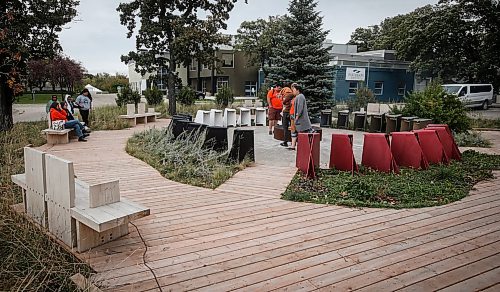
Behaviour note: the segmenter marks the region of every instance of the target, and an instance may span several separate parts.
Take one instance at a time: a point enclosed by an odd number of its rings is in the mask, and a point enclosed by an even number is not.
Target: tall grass
[[[121,107],[109,105],[108,106],[98,107],[92,110],[90,117],[90,121],[92,130],[118,130],[123,129],[129,127],[128,122],[125,120],[120,118],[119,116],[126,113],[126,107]]]
[[[171,180],[191,185],[214,189],[230,178],[238,171],[244,168],[249,163],[245,161],[241,164],[232,163],[227,160],[227,153],[221,153],[204,147],[205,139],[205,133],[195,133],[191,135],[181,135],[178,139],[174,139],[170,130],[152,129],[132,136],[127,143],[126,150],[129,154],[148,163],[156,169],[165,177]]]
[[[27,123],[17,123],[11,131],[5,132],[0,132],[0,290],[5,291],[70,291],[77,290],[68,277],[80,272],[86,276],[90,272],[89,268],[48,238],[46,234],[23,217],[12,210],[11,205],[22,202],[20,189],[11,182],[10,175],[24,172],[23,147],[28,145],[37,146],[43,145],[46,141],[40,130],[46,129],[46,121]]]

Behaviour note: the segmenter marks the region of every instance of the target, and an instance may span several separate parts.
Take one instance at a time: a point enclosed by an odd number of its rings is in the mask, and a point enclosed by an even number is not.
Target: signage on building
[[[364,81],[366,78],[366,73],[365,68],[352,68],[348,67],[346,73],[346,81]]]

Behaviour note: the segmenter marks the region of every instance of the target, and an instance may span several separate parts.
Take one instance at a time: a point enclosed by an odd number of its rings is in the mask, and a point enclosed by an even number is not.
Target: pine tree
[[[323,19],[316,10],[317,6],[317,1],[313,0],[291,0],[288,10],[289,15],[287,15],[282,35],[278,36],[280,39],[279,54],[271,59],[272,66],[267,68],[267,81],[270,83],[283,82],[287,83],[296,82],[303,86],[303,91],[307,99],[309,112],[312,117],[317,117],[321,109],[330,107],[332,103],[332,90],[333,84],[332,69],[329,65],[330,60],[329,53],[329,48],[324,48],[324,43],[329,32],[323,30]]]

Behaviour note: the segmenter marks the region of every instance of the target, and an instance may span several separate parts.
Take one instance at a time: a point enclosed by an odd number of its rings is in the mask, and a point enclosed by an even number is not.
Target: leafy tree
[[[182,87],[178,95],[178,100],[181,104],[186,105],[192,105],[195,103],[196,95],[196,91],[192,88],[189,86],[186,86]]]
[[[219,106],[226,107],[231,103],[234,101],[234,95],[232,89],[228,86],[223,86],[223,87],[219,89],[219,90],[216,94],[216,102]]]
[[[76,14],[76,7],[80,1],[72,0],[48,0],[44,1],[32,0],[11,0],[0,2],[0,131],[10,130],[13,126],[12,111],[12,104],[15,99],[15,95],[21,93],[23,89],[21,82],[26,72],[28,59],[41,59],[53,56],[62,49],[58,40],[58,35],[64,25],[72,20]]]
[[[230,38],[218,32],[227,28],[226,22],[229,18],[229,13],[233,8],[236,0],[202,1],[190,0],[181,1],[163,0],[135,0],[128,3],[121,3],[117,9],[120,13],[120,23],[128,28],[127,38],[132,37],[136,29],[138,18],[141,24],[136,37],[136,50],[121,57],[123,62],[135,61],[139,72],[143,75],[147,72],[159,71],[159,68],[167,68],[167,83],[169,103],[169,113],[172,115],[176,113],[176,100],[175,90],[178,64],[188,67],[192,60],[196,59],[201,63],[213,68],[217,60],[216,53],[216,45],[229,44]],[[202,19],[198,16],[207,15]]]
[[[31,60],[27,62],[27,80],[30,90],[33,90],[33,88],[39,88],[40,92],[42,90],[48,80],[48,74],[47,70],[48,70],[47,66],[48,62],[47,60]]]
[[[112,93],[118,93],[118,87],[124,87],[129,84],[127,76],[117,73],[114,75],[107,73],[98,73],[95,75],[89,74],[84,78],[83,83],[92,85],[104,91]]]
[[[163,99],[163,95],[161,91],[156,87],[152,87],[154,88],[148,88],[144,93],[144,95],[149,105],[158,105],[162,103]]]
[[[141,97],[138,92],[134,91],[133,91],[128,85],[123,88],[122,87],[121,93],[117,93],[117,97],[115,100],[118,106],[122,106],[131,103],[135,104],[137,106],[141,99]]]
[[[236,48],[244,52],[247,59],[247,66],[259,65],[263,69],[266,64],[271,67],[271,58],[276,56],[276,49],[279,44],[279,36],[282,32],[284,22],[284,18],[280,16],[270,16],[268,20],[263,19],[259,19],[255,21],[246,21],[242,22],[236,36]]]
[[[358,28],[351,34],[351,38],[348,44],[353,45],[357,45],[358,52],[363,52],[377,49],[377,45],[376,43],[380,36],[380,27],[377,25],[366,28]]]
[[[322,47],[328,33],[322,29],[323,23],[322,18],[316,10],[317,2],[313,0],[291,0],[288,10],[290,15],[285,16],[285,23],[278,48],[278,54],[271,58],[272,66],[267,68],[268,74],[267,81],[271,83],[280,82],[298,82],[303,86],[303,90],[308,102],[308,108],[312,117],[318,116],[321,109],[330,106],[332,101],[332,69],[328,66],[330,61],[329,48]]]
[[[360,87],[356,92],[355,97],[351,98],[347,102],[348,107],[351,112],[354,111],[359,110],[362,108],[366,109],[368,103],[375,103],[376,99],[374,94],[372,90],[367,87]]]

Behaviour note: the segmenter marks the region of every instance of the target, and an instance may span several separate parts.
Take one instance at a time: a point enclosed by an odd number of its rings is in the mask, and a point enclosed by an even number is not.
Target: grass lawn
[[[353,176],[349,173],[322,169],[318,171],[318,180],[309,180],[299,173],[294,178],[283,195],[283,199],[294,201],[341,205],[353,207],[411,208],[416,208],[443,205],[459,200],[467,196],[474,185],[479,182],[493,177],[492,170],[500,170],[500,156],[482,154],[472,151],[465,151],[462,162],[453,162],[449,165],[431,166],[430,170],[422,171],[407,169],[402,169],[400,175],[380,173],[364,169],[360,169],[360,174]]]
[[[25,94],[16,98],[15,104],[46,104],[50,100],[52,95],[54,95],[53,93],[38,93],[36,95],[35,93],[35,98],[34,102],[31,94]],[[61,101],[61,94],[59,93],[55,95],[57,95],[58,96],[58,100]]]

